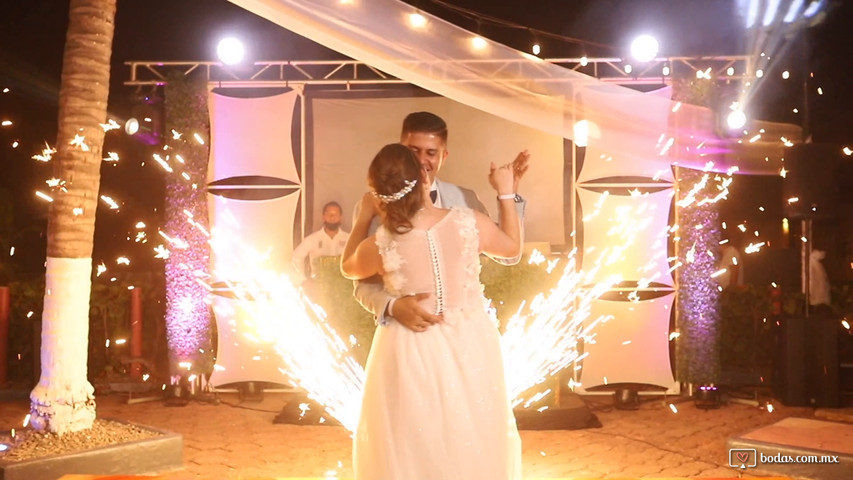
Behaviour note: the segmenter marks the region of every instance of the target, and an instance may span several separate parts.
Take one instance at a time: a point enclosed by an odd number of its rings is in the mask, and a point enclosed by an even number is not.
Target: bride
[[[354,437],[353,461],[356,480],[521,480],[520,439],[507,395],[499,335],[495,321],[489,314],[480,279],[479,253],[502,257],[517,257],[521,248],[521,229],[513,199],[513,174],[510,165],[490,168],[489,182],[497,192],[503,221],[500,227],[484,214],[468,209],[443,209],[435,207],[429,199],[425,174],[413,153],[403,144],[390,144],[380,150],[367,171],[370,190],[362,199],[353,228],[342,257],[341,270],[348,279],[364,279],[380,275],[386,290],[396,297],[416,295],[422,306],[442,320],[436,324],[422,323],[410,329],[396,322],[377,329],[369,355],[359,421]],[[374,236],[368,236],[371,221],[378,214],[382,221]]]

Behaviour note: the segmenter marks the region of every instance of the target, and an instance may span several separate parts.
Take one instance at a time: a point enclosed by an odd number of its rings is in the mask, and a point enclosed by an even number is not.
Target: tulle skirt
[[[444,323],[430,327],[426,332],[414,332],[395,322],[377,329],[367,362],[365,388],[358,425],[354,438],[353,460],[356,480],[521,480],[521,450],[520,439],[507,395],[499,334],[493,322],[481,308],[444,312]]]

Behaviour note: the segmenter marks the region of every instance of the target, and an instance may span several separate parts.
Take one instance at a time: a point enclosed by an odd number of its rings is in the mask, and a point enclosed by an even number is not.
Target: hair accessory
[[[404,180],[405,185],[402,189],[397,192],[393,194],[387,195],[380,194],[373,190],[372,194],[385,204],[397,201],[401,199],[409,193],[411,192],[414,187],[417,183],[417,180]]]

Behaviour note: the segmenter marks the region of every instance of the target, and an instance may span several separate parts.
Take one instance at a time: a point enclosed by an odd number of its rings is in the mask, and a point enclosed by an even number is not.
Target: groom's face
[[[410,148],[427,173],[431,185],[444,162],[448,154],[444,140],[439,136],[432,133],[424,132],[406,132],[401,139],[401,143]]]

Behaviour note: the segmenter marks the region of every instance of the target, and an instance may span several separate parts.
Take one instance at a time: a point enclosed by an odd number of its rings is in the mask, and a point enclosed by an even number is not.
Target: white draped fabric
[[[585,120],[594,124],[602,131],[617,131],[626,140],[612,150],[613,156],[631,155],[630,145],[658,138],[663,134],[674,139],[674,146],[663,156],[650,157],[645,160],[664,168],[676,160],[682,165],[705,166],[698,150],[724,148],[713,132],[714,116],[710,109],[676,104],[665,98],[645,95],[627,88],[601,82],[587,75],[545,62],[536,57],[488,40],[476,43],[472,33],[397,0],[229,0],[234,3],[314,41],[411,83],[459,102],[535,129],[573,140],[575,122]],[[781,166],[780,159],[773,157],[770,161],[746,156],[740,166],[741,171],[776,174]],[[653,119],[666,109],[672,113],[671,129],[663,133]],[[422,26],[410,20],[415,12],[427,20]],[[716,165],[717,170],[724,170],[730,165]],[[732,156],[725,158],[732,162],[739,160]]]
[[[669,116],[671,112],[668,104],[660,102],[648,106],[646,99],[651,96],[671,95],[671,88],[667,87],[655,92],[638,95],[625,95],[626,89],[622,89],[617,92],[610,90],[600,92],[589,88],[581,97],[585,101],[605,105],[615,111],[627,112],[654,106],[655,110],[645,112],[649,128],[653,128],[660,132],[656,137],[652,136],[641,138],[623,130],[614,128],[607,128],[588,122],[583,126],[587,131],[587,149],[583,166],[578,177],[578,182],[583,183],[591,180],[616,176],[633,176],[672,181],[672,168],[659,158],[669,161],[667,143],[671,137],[666,134]]]

